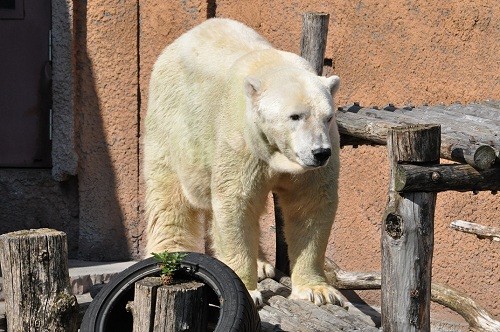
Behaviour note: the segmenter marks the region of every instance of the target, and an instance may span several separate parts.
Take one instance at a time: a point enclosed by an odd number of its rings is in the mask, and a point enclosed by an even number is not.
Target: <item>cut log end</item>
[[[44,237],[53,236],[67,236],[64,232],[52,229],[44,228],[39,228],[41,229],[37,229],[21,230],[12,232],[2,235],[0,235],[0,238],[8,239],[25,238],[30,238],[44,236]]]
[[[495,162],[496,158],[496,152],[493,147],[492,147],[488,145],[482,145],[478,147],[474,153],[473,157],[473,161],[474,165],[470,165],[474,167],[475,167],[480,170],[485,170],[491,168]]]

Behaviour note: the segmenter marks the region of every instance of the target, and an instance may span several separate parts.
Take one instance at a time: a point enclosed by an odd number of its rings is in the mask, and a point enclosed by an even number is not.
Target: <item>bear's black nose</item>
[[[331,149],[329,148],[320,148],[318,149],[312,150],[312,153],[314,157],[319,164],[321,165],[325,164],[325,163],[331,155]]]

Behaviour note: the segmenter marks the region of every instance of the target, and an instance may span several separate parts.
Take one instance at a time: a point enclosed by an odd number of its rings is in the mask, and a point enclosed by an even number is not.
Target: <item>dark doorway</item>
[[[0,167],[51,167],[51,130],[50,126],[51,110],[51,51],[50,47],[51,39],[50,33],[51,25],[51,0],[0,0]]]

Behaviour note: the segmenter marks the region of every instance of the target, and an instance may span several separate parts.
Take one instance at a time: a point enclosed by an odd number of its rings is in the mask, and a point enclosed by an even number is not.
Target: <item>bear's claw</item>
[[[322,285],[316,285],[294,286],[292,288],[292,292],[289,299],[299,299],[308,301],[312,302],[317,305],[328,304],[326,303],[336,304],[342,307],[346,308],[345,304],[346,300],[344,296],[338,290],[331,286],[326,284]]]
[[[249,290],[249,293],[251,297],[257,308],[259,308],[263,306],[263,300],[261,292],[258,290]]]
[[[275,270],[273,266],[268,262],[264,260],[258,259],[257,264],[257,268],[258,280],[261,281],[267,278],[273,278],[275,275]]]

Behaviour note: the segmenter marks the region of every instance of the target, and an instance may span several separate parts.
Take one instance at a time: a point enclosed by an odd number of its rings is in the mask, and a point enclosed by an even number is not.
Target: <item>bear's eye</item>
[[[300,120],[301,118],[302,117],[298,114],[294,114],[290,116],[290,119],[294,121]]]
[[[327,118],[327,123],[330,123],[332,121],[333,117],[334,116],[331,116]]]

